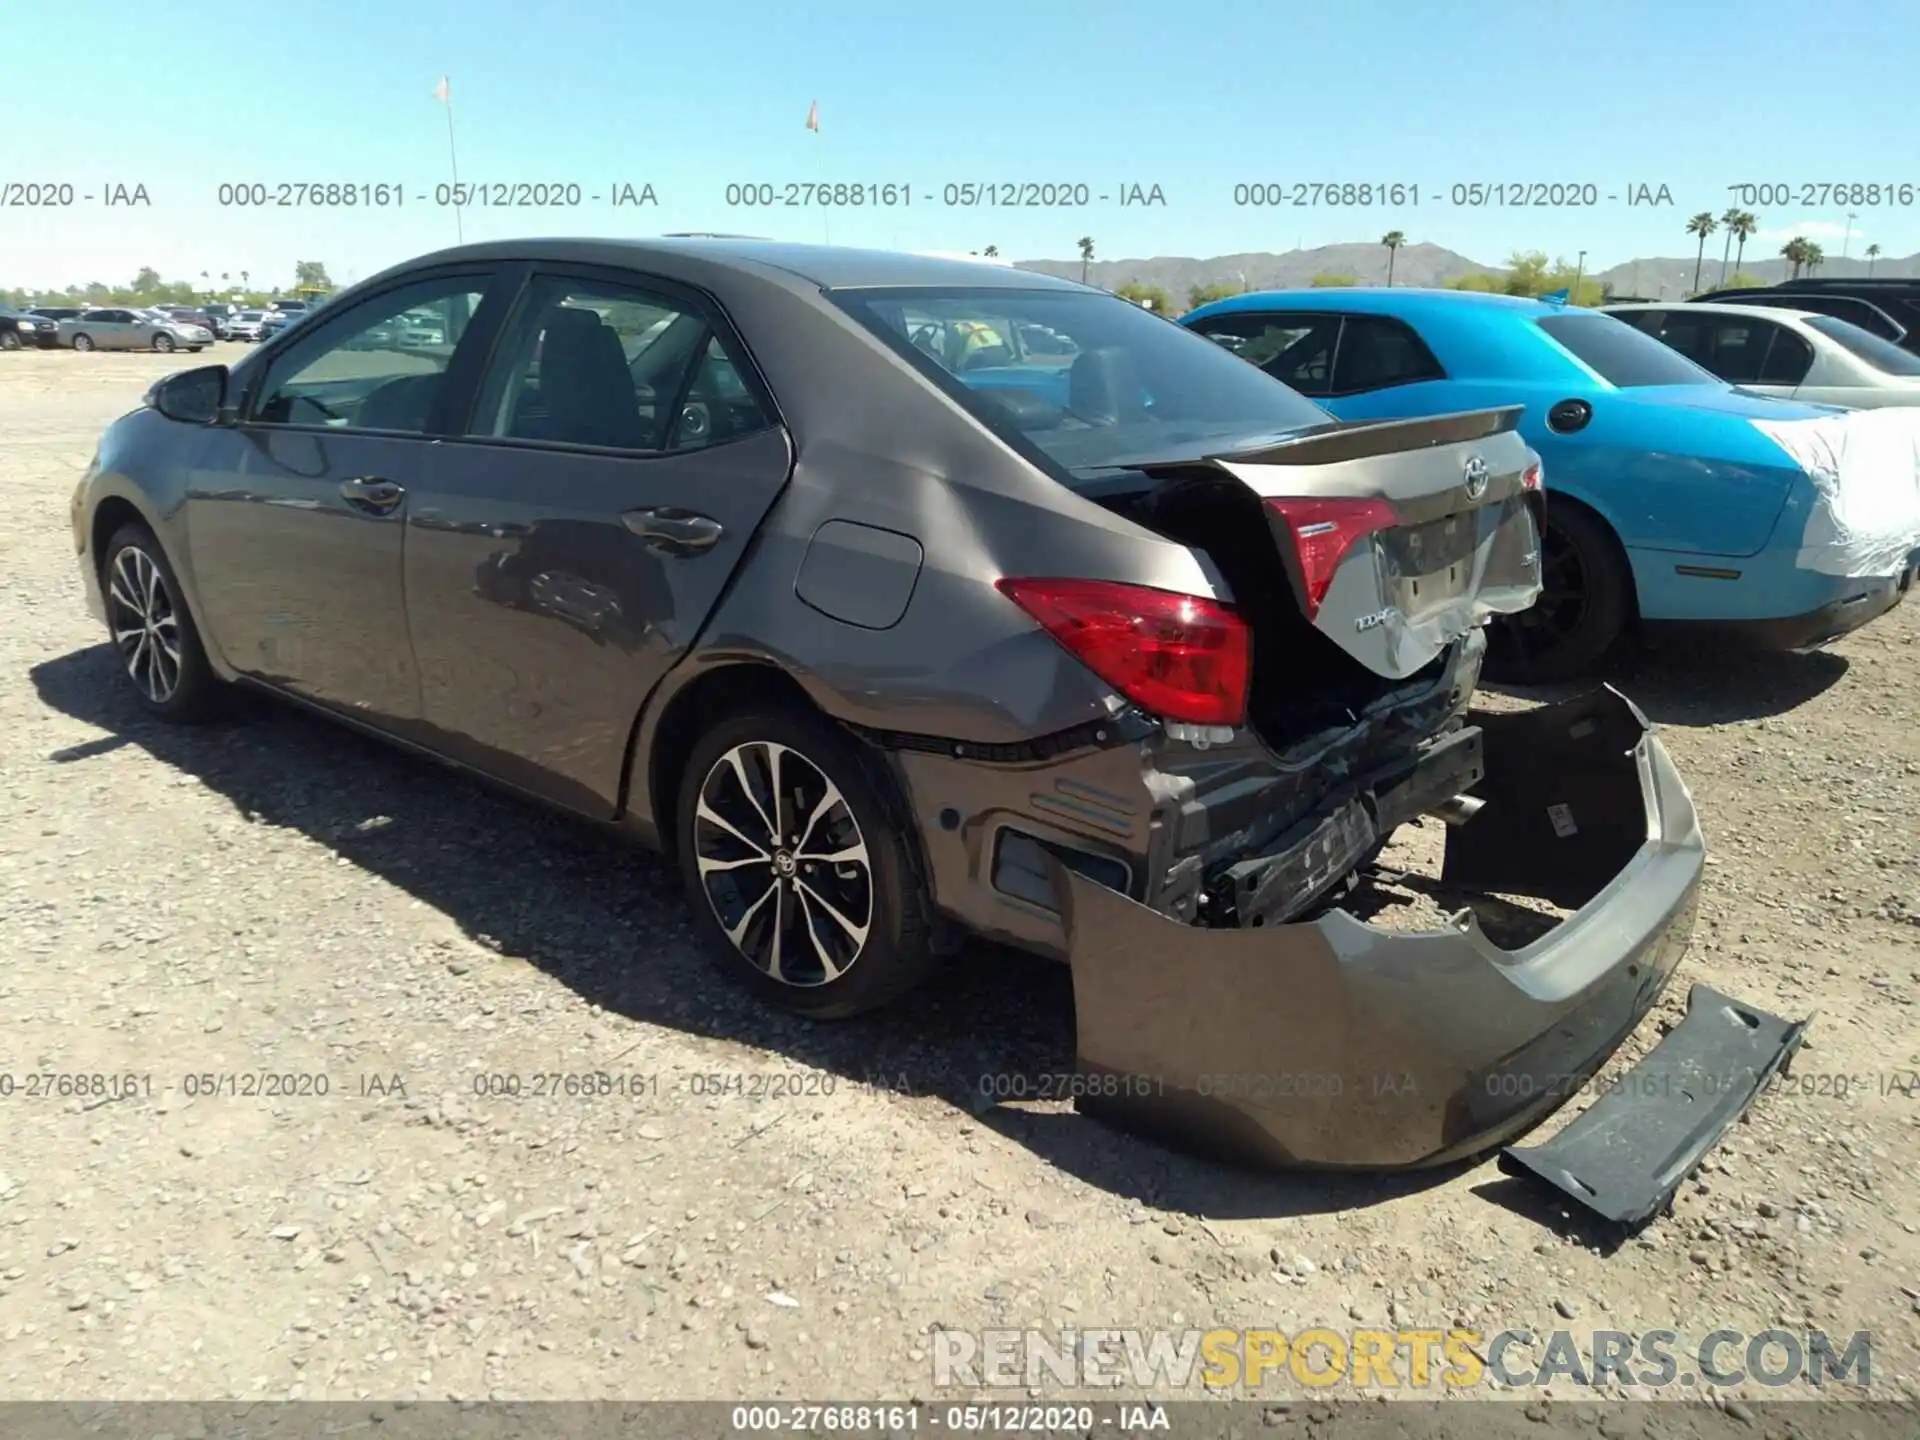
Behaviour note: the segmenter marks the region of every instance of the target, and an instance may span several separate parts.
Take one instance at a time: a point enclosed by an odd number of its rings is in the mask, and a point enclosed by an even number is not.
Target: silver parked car
[[[229,338],[238,341],[258,341],[261,337],[261,328],[266,312],[260,309],[244,309],[234,313],[228,320]]]
[[[214,342],[213,333],[205,325],[184,324],[161,312],[143,309],[99,308],[87,310],[75,317],[61,321],[61,344],[79,351],[140,349],[167,352],[184,349],[194,353]]]
[[[1601,307],[1606,311],[1656,337],[1722,379],[1751,391],[1805,402],[1857,408],[1920,405],[1920,356],[1845,319],[1796,309],[1743,304],[1698,302],[1679,305],[1640,303]]]

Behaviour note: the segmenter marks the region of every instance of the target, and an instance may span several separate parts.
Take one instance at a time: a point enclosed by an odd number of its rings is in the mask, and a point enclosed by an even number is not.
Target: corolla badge
[[[1464,468],[1464,488],[1467,499],[1477,500],[1486,493],[1489,482],[1489,472],[1487,464],[1482,456],[1475,454],[1466,460]]]

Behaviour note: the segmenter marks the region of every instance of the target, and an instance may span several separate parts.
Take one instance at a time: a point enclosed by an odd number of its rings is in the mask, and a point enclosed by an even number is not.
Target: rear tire
[[[1549,500],[1545,532],[1541,539],[1543,587],[1540,598],[1530,610],[1498,619],[1488,627],[1489,647],[1483,673],[1492,681],[1549,682],[1573,679],[1592,673],[1616,650],[1634,614],[1634,595],[1631,575],[1622,546],[1607,523],[1585,507]]]
[[[884,774],[853,740],[826,720],[795,707],[761,705],[722,721],[698,740],[687,760],[676,811],[676,852],[695,920],[720,968],[767,1002],[815,1019],[848,1018],[886,1005],[919,984],[937,964],[930,942],[932,908],[916,860],[918,851]]]
[[[84,334],[77,334],[73,340],[73,348],[79,352],[91,352],[95,347],[90,337]]]
[[[227,689],[212,669],[177,578],[157,538],[144,524],[128,523],[113,534],[101,558],[101,581],[110,637],[123,678],[147,712],[176,723],[196,723],[218,714]]]

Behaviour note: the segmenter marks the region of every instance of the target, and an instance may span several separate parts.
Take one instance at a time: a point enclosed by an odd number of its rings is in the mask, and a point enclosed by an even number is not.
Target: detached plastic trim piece
[[[1689,993],[1687,1017],[1640,1062],[1622,1076],[1592,1105],[1541,1146],[1503,1148],[1498,1162],[1503,1173],[1540,1179],[1607,1220],[1636,1229],[1665,1211],[1682,1183],[1799,1049],[1811,1020],[1790,1021],[1746,1005],[1705,986],[1696,984]]]

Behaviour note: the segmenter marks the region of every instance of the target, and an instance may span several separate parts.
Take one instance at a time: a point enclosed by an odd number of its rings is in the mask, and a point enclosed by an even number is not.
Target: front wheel
[[[721,968],[765,1000],[816,1019],[846,1018],[887,1004],[918,984],[935,965],[929,942],[931,906],[916,863],[914,838],[901,835],[895,807],[887,804],[886,781],[854,741],[828,722],[797,708],[758,709],[723,721],[696,743],[682,779],[676,834],[678,858],[696,920]]]
[[[1488,651],[1483,673],[1493,681],[1548,682],[1572,679],[1591,673],[1617,648],[1632,616],[1634,605],[1632,578],[1623,549],[1607,524],[1588,510],[1550,501],[1545,529],[1541,538],[1542,593],[1529,610],[1497,619],[1488,628]]]
[[[175,348],[175,341],[169,336],[162,334],[154,337],[152,344],[155,351],[161,353],[171,353]]]
[[[21,342],[17,333],[10,330],[5,332],[0,332],[0,350],[13,351],[21,348]]]
[[[80,334],[73,337],[73,348],[79,352],[89,352],[95,348],[94,343],[88,335]]]
[[[127,524],[113,534],[102,557],[101,580],[111,637],[124,673],[141,704],[151,713],[172,721],[192,723],[216,712],[224,688],[210,665],[192,617],[182,598],[180,584],[155,536],[142,524]]]

